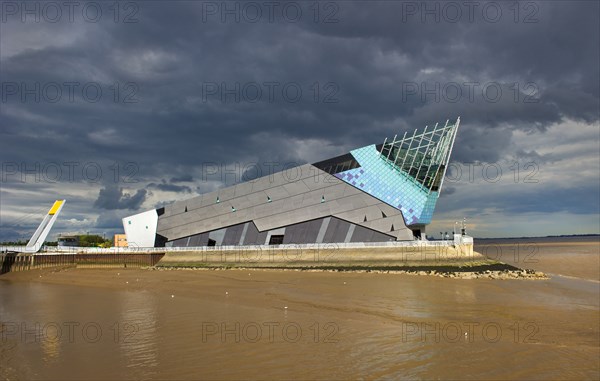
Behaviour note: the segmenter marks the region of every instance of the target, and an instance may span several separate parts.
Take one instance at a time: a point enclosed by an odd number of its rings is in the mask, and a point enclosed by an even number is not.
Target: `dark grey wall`
[[[356,242],[384,242],[395,240],[394,236],[385,234],[333,217],[326,217],[283,227],[285,228],[283,244],[331,243]],[[269,231],[260,232],[252,221],[224,228],[224,237],[222,245],[246,245],[265,245]],[[206,246],[210,232],[206,232],[174,240],[167,243],[167,246],[180,247],[191,247]],[[319,241],[319,234],[323,229],[322,239]],[[243,229],[247,230],[242,240]],[[283,228],[278,228],[270,231],[278,231]]]
[[[324,219],[322,218],[318,219],[296,224],[286,227],[284,238],[284,244],[302,243],[306,242],[315,243],[322,224]]]

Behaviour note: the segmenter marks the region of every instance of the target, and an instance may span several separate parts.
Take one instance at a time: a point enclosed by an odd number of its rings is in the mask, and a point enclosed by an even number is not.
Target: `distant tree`
[[[105,248],[109,248],[113,246],[113,242],[109,241],[111,240],[107,240],[101,244],[100,243],[100,247]]]
[[[23,246],[27,244],[27,242],[26,241],[22,241],[18,240],[20,241],[7,241],[0,243],[0,245],[5,246]]]
[[[78,236],[79,240],[79,246],[82,247],[110,247],[111,241],[109,240],[105,240],[102,236],[96,235],[80,235]],[[104,246],[108,244],[110,246]]]

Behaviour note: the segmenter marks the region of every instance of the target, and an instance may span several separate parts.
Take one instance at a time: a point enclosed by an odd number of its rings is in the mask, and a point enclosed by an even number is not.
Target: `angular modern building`
[[[164,207],[124,218],[123,222],[129,246],[148,247],[166,246],[179,247],[329,243],[356,242],[373,242],[424,239],[426,226],[431,220],[435,205],[440,193],[460,121],[454,121],[410,133],[405,132],[401,138],[386,139],[383,144],[374,144],[353,150],[346,154],[312,164],[307,164],[208,193],[183,201],[178,201]]]

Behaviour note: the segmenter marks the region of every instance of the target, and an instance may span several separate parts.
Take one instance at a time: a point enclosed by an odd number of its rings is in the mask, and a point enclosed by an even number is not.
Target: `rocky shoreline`
[[[482,278],[506,280],[507,279],[550,279],[547,275],[541,272],[529,269],[520,269],[516,270],[505,270],[499,271],[489,270],[468,272],[470,271],[462,272],[432,271],[421,271],[413,272],[409,271],[404,273],[414,275],[430,275],[447,278],[472,279],[478,279]]]
[[[375,267],[356,266],[352,267],[208,267],[186,266],[174,266],[146,267],[145,269],[156,271],[170,271],[193,270],[216,271],[236,270],[249,271],[286,271],[309,272],[345,272],[368,273],[391,274],[402,274],[418,276],[434,276],[446,278],[467,279],[497,279],[501,280],[516,279],[539,280],[550,279],[545,273],[529,269],[521,269],[505,264],[496,264],[471,267],[455,267],[433,266],[408,268],[392,267],[385,268]]]

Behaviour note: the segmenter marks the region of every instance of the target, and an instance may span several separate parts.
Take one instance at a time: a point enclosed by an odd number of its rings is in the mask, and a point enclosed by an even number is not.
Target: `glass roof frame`
[[[398,134],[389,143],[387,137],[380,151],[380,157],[388,164],[410,178],[414,179],[421,189],[429,194],[433,191],[440,193],[460,122],[459,116],[452,125],[448,119],[442,128],[437,122],[431,130],[427,125],[420,134],[416,128],[411,135],[405,132],[402,138],[397,140]]]

